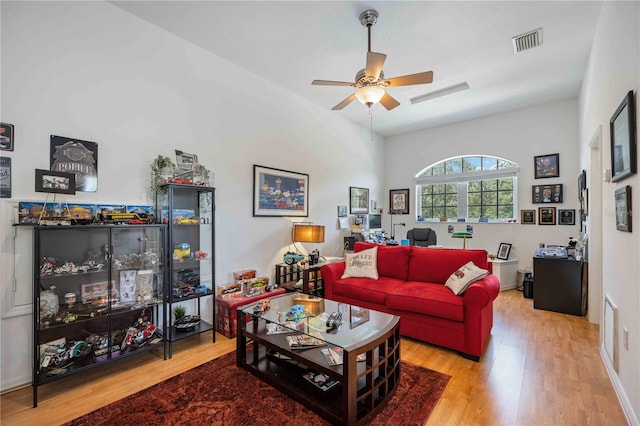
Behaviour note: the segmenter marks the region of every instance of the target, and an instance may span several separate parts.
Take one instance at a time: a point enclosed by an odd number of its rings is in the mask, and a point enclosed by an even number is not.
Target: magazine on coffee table
[[[321,352],[327,363],[332,366],[341,365],[343,364],[343,348],[339,347],[333,347],[331,348],[322,348]],[[357,356],[357,361],[361,362],[366,360],[366,355],[363,353]]]
[[[335,386],[339,384],[339,382],[323,374],[310,371],[303,375],[304,379],[315,386],[318,389],[324,392],[328,391]]]
[[[287,341],[291,349],[305,349],[323,346],[327,345],[325,341],[319,338],[313,336],[305,335],[295,335],[291,336],[286,336]]]

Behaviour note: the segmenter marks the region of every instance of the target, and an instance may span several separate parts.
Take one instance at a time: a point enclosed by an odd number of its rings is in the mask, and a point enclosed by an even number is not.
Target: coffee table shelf
[[[323,299],[324,312],[315,317],[311,316],[302,320],[305,324],[292,325],[284,321],[282,313],[287,311],[294,303],[294,295],[285,295],[271,299],[271,310],[265,314],[253,315],[251,322],[244,322],[245,314],[252,313],[252,305],[239,308],[237,330],[237,364],[307,407],[334,424],[360,424],[369,420],[380,411],[396,389],[400,376],[400,348],[399,317],[370,310],[368,321],[351,325],[349,316],[338,332],[328,333],[323,325],[327,314],[336,311],[351,312],[351,306]],[[285,336],[294,334],[312,335],[326,341],[326,346],[307,349],[290,349]],[[326,391],[319,390],[302,376],[309,371],[324,375],[339,383]],[[320,350],[325,347],[340,347],[343,354],[343,365],[330,366]],[[266,334],[266,325],[269,321],[291,327],[291,333],[279,334]],[[358,362],[355,358],[364,353],[366,360]],[[354,311],[361,313],[363,308],[354,307]]]

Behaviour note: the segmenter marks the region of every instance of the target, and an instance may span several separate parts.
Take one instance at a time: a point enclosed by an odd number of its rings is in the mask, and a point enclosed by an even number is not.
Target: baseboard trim
[[[612,364],[603,344],[599,348],[600,355],[617,397],[623,410],[625,416],[629,425],[639,425],[640,423],[636,414],[633,409],[616,372]]]

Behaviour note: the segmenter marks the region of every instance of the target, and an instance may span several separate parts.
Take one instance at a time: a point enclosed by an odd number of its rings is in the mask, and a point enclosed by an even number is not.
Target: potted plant
[[[158,155],[153,161],[150,166],[151,170],[150,195],[153,200],[161,185],[166,182],[166,177],[173,177],[175,165],[169,157]]]
[[[175,319],[176,320],[178,320],[182,318],[186,315],[186,307],[181,305],[178,305],[174,307],[173,311]]]

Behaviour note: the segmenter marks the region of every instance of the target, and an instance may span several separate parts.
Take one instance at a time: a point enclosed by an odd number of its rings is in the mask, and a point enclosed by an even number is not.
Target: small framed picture
[[[2,123],[0,121],[0,150],[9,151],[14,151],[14,124]]]
[[[175,150],[177,167],[184,170],[193,170],[194,165],[198,164],[198,159],[196,154],[186,153],[180,150]]]
[[[369,211],[369,188],[349,187],[350,211],[351,214],[367,214]]]
[[[390,190],[390,198],[389,202],[390,214],[409,214],[409,188],[405,189],[394,189]]]
[[[534,161],[535,179],[559,177],[560,176],[559,167],[559,154],[557,153],[555,154],[540,155],[534,157]]]
[[[338,217],[347,217],[347,206],[345,205],[339,205],[341,206],[337,206],[337,213]]]
[[[611,182],[616,182],[636,173],[637,163],[636,140],[635,102],[634,100],[633,91],[629,91],[624,98],[614,113],[610,120],[611,170]]]
[[[521,210],[521,224],[536,224],[536,214],[535,210]]]
[[[575,213],[576,213],[575,209],[559,209],[558,212],[558,224],[561,225],[575,225]]]
[[[72,195],[76,193],[75,173],[68,173],[37,169],[35,171],[35,191],[38,192],[53,193],[70,194]]]
[[[500,243],[496,258],[503,260],[508,260],[508,259],[512,245],[513,244],[507,243]]]
[[[532,185],[532,203],[536,204],[543,203],[563,203],[563,184],[554,184],[552,185]]]
[[[370,320],[370,313],[369,309],[355,306],[351,304],[350,309],[350,328],[352,329]]]
[[[538,219],[539,225],[556,225],[556,207],[539,207],[538,210]]]
[[[616,229],[621,231],[632,232],[631,199],[631,186],[627,185],[627,186],[620,188],[615,191],[615,201],[616,223]]]

